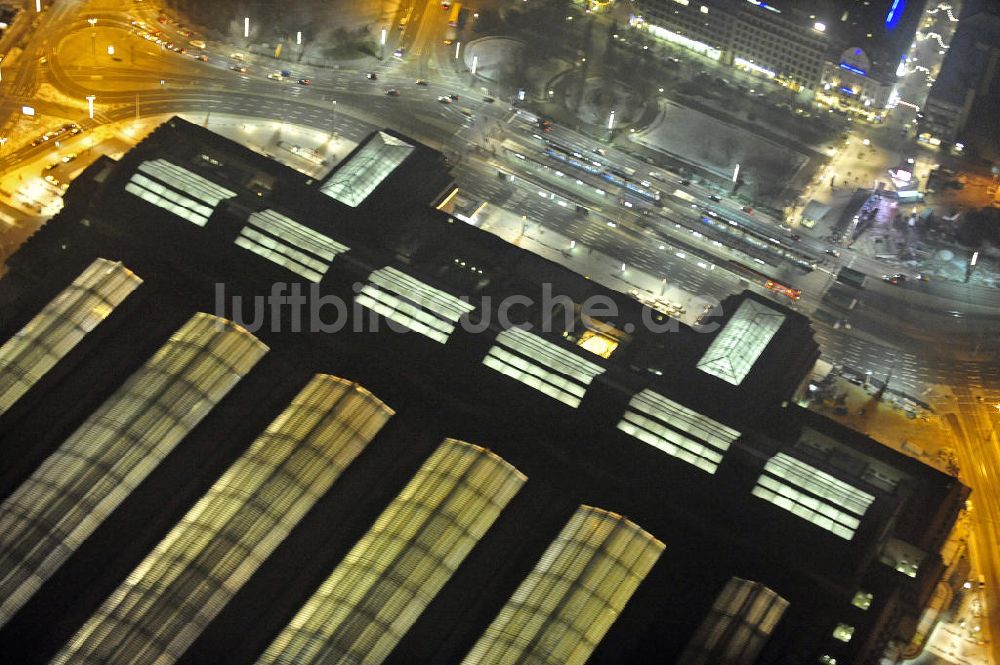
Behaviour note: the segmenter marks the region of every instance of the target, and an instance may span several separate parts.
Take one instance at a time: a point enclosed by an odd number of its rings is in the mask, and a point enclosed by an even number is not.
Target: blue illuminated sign
[[[838,66],[841,68],[861,76],[866,76],[866,71],[851,65],[847,63],[841,62]]]
[[[894,0],[886,17],[885,22],[887,29],[891,30],[895,28],[900,21],[905,8],[905,0]]]
[[[855,93],[852,89],[844,87],[839,88],[839,90],[845,94],[854,95]]]

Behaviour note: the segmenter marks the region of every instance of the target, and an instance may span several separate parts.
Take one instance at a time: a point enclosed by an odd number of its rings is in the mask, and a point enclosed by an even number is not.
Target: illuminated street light
[[[92,28],[96,25],[97,19],[95,18],[91,18],[87,19],[87,21],[90,25]]]
[[[380,45],[383,46],[386,44],[387,36],[387,31],[384,27],[381,31]]]
[[[94,101],[96,97],[94,95],[90,95],[85,98],[88,102],[88,110],[89,118],[92,119],[94,118]]]
[[[107,47],[107,54],[112,57],[115,53],[115,48],[112,44]]]
[[[460,50],[461,42],[456,42],[455,45],[455,59],[458,59],[460,54]]]
[[[613,130],[615,118],[615,110],[612,109],[610,112],[607,125],[607,130]]]
[[[31,117],[35,116],[36,113],[34,108],[30,106],[24,105],[21,110],[23,115]]]
[[[735,185],[737,182],[740,169],[740,163],[735,166],[734,172],[732,177],[732,181]]]
[[[471,69],[471,73],[474,77],[475,76],[477,71],[478,65],[478,56],[474,56]]]
[[[302,34],[300,30],[296,34],[296,43],[297,45],[301,45],[302,41]]]
[[[249,17],[245,17],[244,20],[244,38],[249,38],[250,25],[250,21]]]
[[[41,0],[35,0],[36,13],[41,13]]]

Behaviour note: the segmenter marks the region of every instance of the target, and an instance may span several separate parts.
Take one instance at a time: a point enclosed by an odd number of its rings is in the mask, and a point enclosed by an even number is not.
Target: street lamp
[[[245,17],[244,20],[244,38],[249,38],[250,26],[250,21],[249,17]]]
[[[296,43],[297,45],[301,45],[302,41],[302,33],[301,31],[297,31],[296,36]]]
[[[477,71],[478,65],[478,56],[474,55],[471,68],[471,72],[472,76],[475,76]]]
[[[41,13],[41,0],[35,0],[36,13]]]
[[[615,111],[613,108],[610,112],[607,125],[607,129],[610,131],[613,130],[615,117]]]
[[[458,59],[460,54],[460,50],[461,42],[456,42],[455,45],[455,59]]]
[[[381,29],[380,44],[380,53],[379,58],[382,59],[384,58],[384,51],[387,38],[387,31],[386,27]]]
[[[94,95],[90,95],[85,98],[88,102],[88,110],[89,118],[92,119],[94,118],[94,101],[96,97]]]

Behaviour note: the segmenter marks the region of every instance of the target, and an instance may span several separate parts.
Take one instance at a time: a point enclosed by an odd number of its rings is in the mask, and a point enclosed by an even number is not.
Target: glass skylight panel
[[[664,544],[632,522],[617,514],[587,506],[580,506],[464,659],[461,665],[504,665],[514,663],[531,663],[535,665],[584,665],[665,548]]]
[[[785,315],[772,309],[761,303],[749,299],[743,301],[733,316],[716,336],[698,362],[697,367],[701,370],[734,385],[739,385],[751,370],[757,360],[785,320]]]
[[[712,607],[695,632],[676,665],[753,665],[788,607],[790,602],[760,583],[732,577],[717,597]]]
[[[0,626],[4,625],[143,480],[267,352],[267,347],[244,329],[216,316],[200,313],[195,315],[111,396],[0,505],[0,529],[5,547],[0,550]]]
[[[359,150],[337,169],[320,188],[323,193],[351,207],[356,207],[367,198],[369,194],[405,160],[413,150],[413,146],[380,130]]]
[[[654,391],[646,389],[633,397],[623,418],[618,424],[618,429],[673,456],[690,463],[710,473],[714,473],[722,459],[724,453],[739,436],[740,432],[658,394]]]
[[[273,210],[252,213],[235,243],[239,246],[288,269],[313,282],[319,282],[325,274],[335,256],[348,251],[348,247]]]
[[[455,296],[425,284],[392,267],[385,267],[371,273],[367,283],[356,297],[357,303],[401,325],[441,343],[445,343],[463,315],[475,309],[473,305]]]
[[[784,453],[778,453],[768,461],[752,492],[754,496],[764,499],[850,541],[860,524],[860,520],[874,500],[874,496]]]
[[[73,663],[113,663],[117,665],[167,664],[175,662],[283,540],[365,448],[394,412],[361,386],[330,375],[317,375],[235,462],[100,607],[51,662],[57,665]]]
[[[449,438],[440,445],[409,482],[259,658],[258,665],[317,665],[329,663],[351,663],[375,665],[384,661],[478,543],[526,481],[526,477],[500,457],[483,448]]]
[[[0,414],[4,413],[65,356],[141,284],[142,280],[121,263],[98,258],[77,278],[16,334],[0,347]]]
[[[236,193],[184,168],[178,166],[164,159],[156,159],[141,163],[126,185],[125,190],[154,205],[170,212],[199,226],[205,226],[215,207],[223,200],[234,197]]]
[[[572,407],[577,407],[593,379],[604,372],[604,368],[532,333],[518,328],[511,328],[501,332],[484,360],[484,364]]]
[[[236,193],[197,174],[161,158],[144,162],[139,166],[138,170],[196,199],[213,207],[225,199],[235,197]]]

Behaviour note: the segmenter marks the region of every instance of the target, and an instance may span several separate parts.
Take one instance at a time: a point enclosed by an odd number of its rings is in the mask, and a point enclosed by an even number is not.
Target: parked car
[[[428,86],[429,84],[428,80],[422,79],[418,79],[415,81],[416,85],[423,86]]]
[[[891,275],[883,275],[882,279],[886,282],[895,285],[899,285],[904,284],[907,280],[906,274],[896,273]]]
[[[366,78],[370,80],[378,80],[378,74],[374,72],[370,72],[366,74]]]
[[[400,94],[399,90],[395,88],[390,88],[385,91],[385,94],[388,96],[398,97]]]

